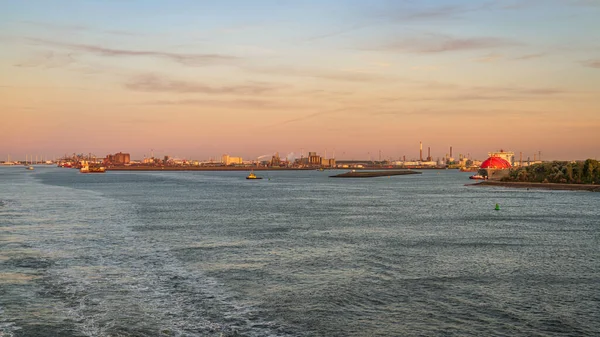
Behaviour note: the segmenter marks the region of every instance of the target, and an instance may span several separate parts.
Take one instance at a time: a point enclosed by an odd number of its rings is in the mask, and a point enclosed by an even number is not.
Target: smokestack
[[[450,146],[450,157],[452,158],[453,157],[452,150],[452,146]]]
[[[420,140],[420,161],[423,161],[422,152],[422,143]]]
[[[519,166],[522,167],[522,152],[520,152],[520,155]]]
[[[430,161],[431,161],[431,158],[430,147],[428,147],[428,155],[427,160]]]

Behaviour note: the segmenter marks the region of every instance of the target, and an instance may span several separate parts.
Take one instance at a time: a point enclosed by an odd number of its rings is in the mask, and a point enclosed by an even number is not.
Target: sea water
[[[81,174],[76,170],[39,166],[33,172],[21,167],[0,167],[0,336],[493,336],[591,336],[600,334],[600,193],[552,191],[469,186],[468,174],[450,170],[428,170],[419,175],[355,179],[329,179],[336,171],[261,171],[262,180],[245,180],[246,172],[108,172],[104,174]]]

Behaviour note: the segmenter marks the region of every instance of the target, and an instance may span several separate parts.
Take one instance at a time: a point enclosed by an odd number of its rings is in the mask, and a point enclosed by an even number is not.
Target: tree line
[[[510,170],[509,175],[502,180],[509,181],[552,183],[583,184],[600,184],[600,162],[592,159],[574,162],[560,161],[547,162],[535,164],[530,166],[514,168]]]

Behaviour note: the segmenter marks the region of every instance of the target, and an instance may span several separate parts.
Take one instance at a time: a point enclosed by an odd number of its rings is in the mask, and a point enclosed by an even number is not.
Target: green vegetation
[[[600,162],[592,159],[588,159],[583,162],[568,162],[558,161],[535,164],[530,166],[511,169],[509,176],[502,180],[507,181],[550,183],[579,184],[600,184]]]

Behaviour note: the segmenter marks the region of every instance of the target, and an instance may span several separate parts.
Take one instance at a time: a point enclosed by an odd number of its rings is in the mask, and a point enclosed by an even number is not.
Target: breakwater
[[[400,171],[360,171],[362,172],[352,171],[336,175],[329,177],[336,178],[361,178],[378,177],[387,176],[404,175],[417,174],[421,174],[421,172],[405,170]]]

